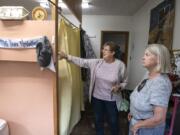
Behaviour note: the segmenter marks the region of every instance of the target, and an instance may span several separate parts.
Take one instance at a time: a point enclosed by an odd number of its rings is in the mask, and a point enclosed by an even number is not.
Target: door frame
[[[128,52],[129,38],[129,32],[127,31],[101,31],[101,45],[100,50],[101,52],[104,42],[104,36],[105,34],[112,35],[112,36],[116,34],[119,35],[124,35],[125,37],[124,42],[125,40],[125,44],[123,45],[125,45],[125,49],[124,53],[125,53],[124,57],[125,57],[123,62],[126,64],[127,67],[128,59]],[[102,59],[102,54],[100,51],[100,56]]]

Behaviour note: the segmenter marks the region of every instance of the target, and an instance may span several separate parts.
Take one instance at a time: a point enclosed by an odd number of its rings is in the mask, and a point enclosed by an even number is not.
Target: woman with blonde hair
[[[164,45],[156,44],[150,44],[146,49],[144,55],[142,59],[142,64],[148,71],[144,78],[135,89],[132,93],[130,97],[130,112],[128,116],[128,118],[130,121],[130,126],[129,135],[164,135],[165,126],[166,114],[168,106],[170,96],[172,89],[171,83],[168,77],[167,73],[171,72],[170,71],[170,55],[168,50]]]

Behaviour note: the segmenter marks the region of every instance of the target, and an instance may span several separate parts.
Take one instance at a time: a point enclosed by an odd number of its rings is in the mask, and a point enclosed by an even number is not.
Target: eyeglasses
[[[138,87],[137,90],[139,93],[145,85],[148,79],[144,79]]]
[[[111,52],[111,50],[108,50],[103,48],[102,51],[109,52]]]

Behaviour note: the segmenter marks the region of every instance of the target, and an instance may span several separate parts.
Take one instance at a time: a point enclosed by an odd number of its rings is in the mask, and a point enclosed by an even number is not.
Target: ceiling
[[[134,14],[138,9],[144,5],[147,0],[91,0],[90,2],[90,6],[91,8],[84,10],[83,9],[83,14],[92,15],[115,15],[130,16]]]
[[[88,9],[83,9],[83,15],[114,15],[129,16],[133,15],[136,11],[144,5],[147,0],[89,0],[90,4],[90,8]],[[34,0],[0,0],[0,6],[23,6],[31,12],[34,7],[39,5],[39,3]],[[64,14],[69,13],[66,9],[63,9],[63,12]]]

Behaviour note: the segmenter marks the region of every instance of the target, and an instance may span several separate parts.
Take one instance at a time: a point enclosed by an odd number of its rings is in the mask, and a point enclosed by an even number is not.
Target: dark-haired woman
[[[64,52],[59,52],[60,58],[68,59],[66,60],[70,62],[71,62],[81,67],[89,68],[91,73],[90,85],[89,92],[89,99],[93,106],[95,117],[95,123],[96,131],[97,135],[104,135],[104,116],[107,116],[108,121],[110,126],[111,132],[112,135],[119,135],[118,114],[118,110],[117,106],[121,101],[121,94],[119,91],[124,88],[127,83],[126,72],[125,64],[121,61],[115,58],[116,45],[112,42],[109,42],[105,43],[102,50],[103,58],[101,59],[84,59],[77,57],[65,54]]]

